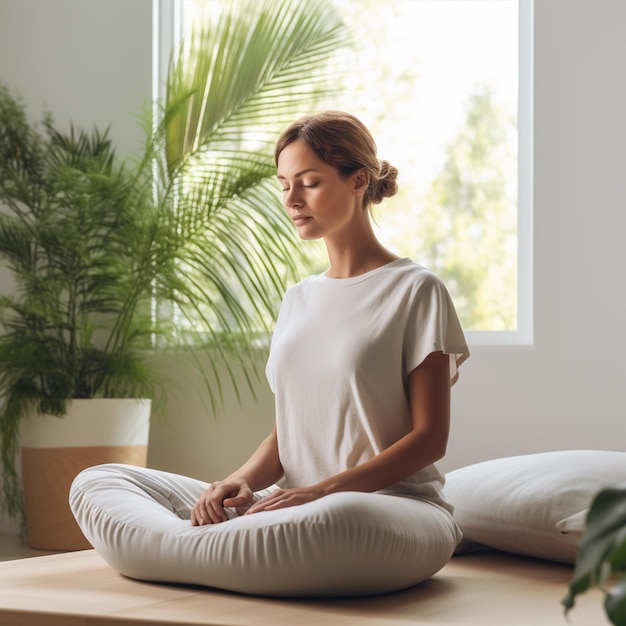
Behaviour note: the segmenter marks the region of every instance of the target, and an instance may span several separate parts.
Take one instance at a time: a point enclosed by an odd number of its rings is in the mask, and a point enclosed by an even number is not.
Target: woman
[[[291,288],[285,296],[273,336],[266,376],[275,395],[276,418],[273,430],[244,465],[227,478],[208,484],[147,469],[101,467],[98,481],[112,480],[111,488],[133,492],[127,503],[150,500],[155,516],[164,507],[172,517],[191,519],[191,527],[222,528],[218,541],[214,533],[203,535],[222,556],[209,555],[199,567],[199,574],[173,573],[165,580],[193,582],[253,593],[331,595],[388,591],[419,582],[436,572],[450,557],[461,536],[441,492],[443,480],[433,463],[445,454],[450,422],[450,386],[457,378],[457,367],[469,353],[449,295],[440,280],[423,267],[386,249],[374,235],[369,208],[396,193],[396,168],[377,158],[375,142],[366,127],[352,115],[331,110],[299,119],[283,133],[276,145],[275,160],[285,208],[302,240],[324,239],[330,264],[326,273],[310,277]],[[108,525],[119,527],[119,506],[94,533],[87,509],[95,516],[108,507],[85,495],[89,488],[82,474],[72,500],[76,516],[92,543],[120,571],[139,578],[164,579],[155,572],[169,557],[150,558],[151,566],[137,569],[116,552]],[[136,515],[123,521],[127,542],[132,542],[137,527],[166,538],[169,518],[159,527],[149,515],[141,522]],[[239,564],[233,567],[233,549]]]

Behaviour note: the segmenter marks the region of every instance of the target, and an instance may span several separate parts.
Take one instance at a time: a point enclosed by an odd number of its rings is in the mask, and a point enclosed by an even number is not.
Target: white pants
[[[111,464],[88,468],[75,478],[70,493],[70,505],[80,527],[97,552],[114,568],[126,576],[149,581],[196,584],[251,594],[275,596],[338,596],[383,593],[412,586],[430,577],[446,564],[460,540],[460,533],[450,514],[437,505],[411,498],[371,493],[346,492],[333,494],[303,505],[238,517],[235,511],[229,511],[229,521],[214,525],[192,526],[190,520],[191,509],[208,484],[188,477],[132,466]]]

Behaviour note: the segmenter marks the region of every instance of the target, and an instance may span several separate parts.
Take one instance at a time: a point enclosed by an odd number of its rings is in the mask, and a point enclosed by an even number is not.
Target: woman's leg
[[[110,565],[125,575],[144,580],[198,584],[246,593],[275,596],[338,596],[382,593],[412,586],[432,576],[449,560],[459,540],[458,530],[450,515],[438,506],[415,499],[379,494],[347,492],[334,494],[300,506],[233,518],[221,524],[191,527],[189,512],[208,484],[187,477],[129,466],[107,465],[84,470],[74,481],[70,497],[72,509],[83,531],[94,547]]]
[[[209,483],[185,476],[157,470],[122,464],[105,464],[86,469],[74,479],[70,492],[70,506],[80,528],[98,553],[113,567],[128,576],[152,580],[180,580],[185,583],[185,578],[172,578],[175,572],[170,572],[170,560],[176,561],[188,550],[193,553],[199,540],[217,526],[193,527],[190,520],[192,508]],[[225,508],[230,520],[239,516],[234,509]],[[256,500],[271,490],[264,490],[255,495]],[[183,573],[186,563],[181,562]]]

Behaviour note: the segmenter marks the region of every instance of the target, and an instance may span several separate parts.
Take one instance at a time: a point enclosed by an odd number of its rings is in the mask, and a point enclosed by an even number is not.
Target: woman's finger
[[[214,508],[212,505],[212,500],[215,496],[216,487],[212,484],[199,498],[192,510],[192,525],[201,525],[219,522],[219,513],[215,513]]]

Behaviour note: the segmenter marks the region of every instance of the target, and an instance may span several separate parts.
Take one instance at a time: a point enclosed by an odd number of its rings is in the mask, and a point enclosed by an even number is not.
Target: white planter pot
[[[78,399],[68,403],[67,414],[62,417],[32,414],[22,420],[20,435],[28,541],[31,547],[46,550],[77,550],[91,547],[76,524],[68,504],[69,488],[74,477],[84,468],[104,463],[124,463],[146,466],[151,401],[142,399]]]

